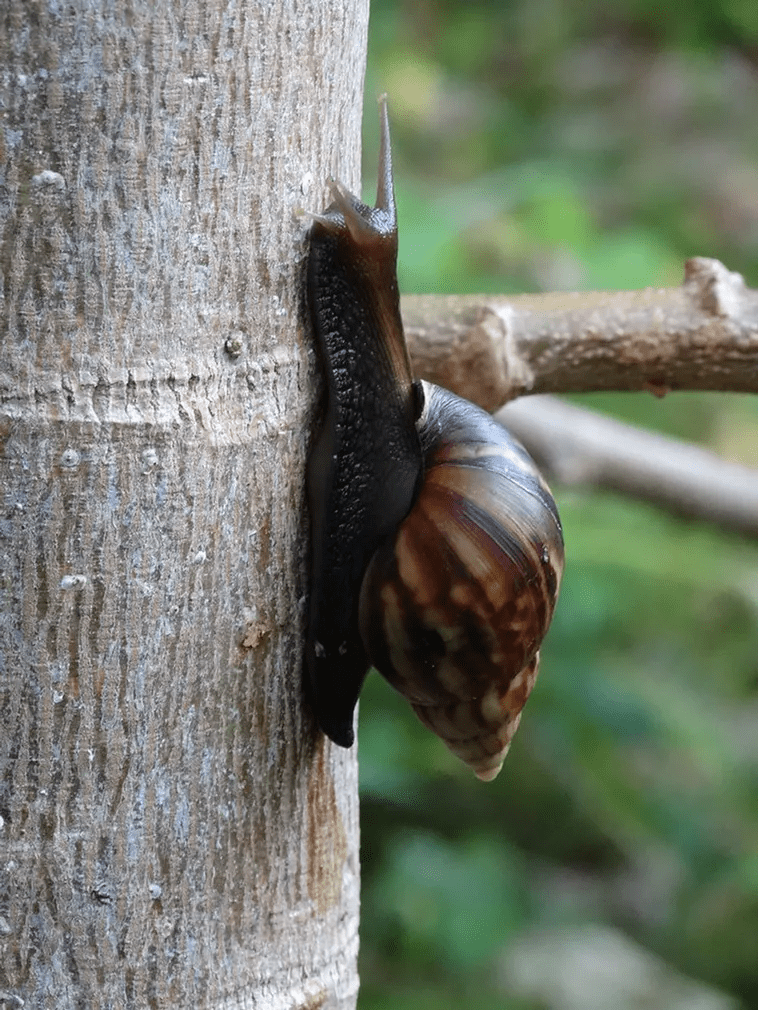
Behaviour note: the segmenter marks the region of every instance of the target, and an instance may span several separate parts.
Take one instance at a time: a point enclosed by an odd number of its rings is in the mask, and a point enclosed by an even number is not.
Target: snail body
[[[327,406],[323,427],[309,460],[308,492],[312,526],[311,601],[306,655],[311,700],[321,728],[334,742],[347,747],[353,743],[353,713],[364,678],[372,664],[410,702],[420,719],[484,780],[496,777],[537,674],[539,647],[552,618],[563,566],[563,540],[555,502],[530,457],[511,435],[480,408],[436,385],[413,379],[401,321],[396,273],[397,231],[386,103],[382,101],[382,138],[376,206],[370,209],[336,183],[331,184],[334,202],[313,222],[308,270],[308,300],[315,331],[327,368]]]

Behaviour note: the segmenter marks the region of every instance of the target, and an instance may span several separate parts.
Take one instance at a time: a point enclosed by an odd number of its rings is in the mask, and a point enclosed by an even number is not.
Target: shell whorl
[[[560,523],[550,492],[524,449],[484,411],[441,388],[423,382],[425,406],[418,423],[424,455],[424,481],[411,510],[394,536],[375,553],[363,580],[359,611],[362,637],[373,665],[408,699],[418,716],[483,780],[493,779],[500,769],[537,674],[539,646],[552,617],[563,567],[563,544]]]

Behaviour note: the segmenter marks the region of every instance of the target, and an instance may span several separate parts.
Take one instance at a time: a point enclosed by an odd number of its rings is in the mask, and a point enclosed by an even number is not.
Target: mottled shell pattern
[[[412,509],[395,534],[373,557],[363,582],[359,609],[361,633],[372,663],[410,703],[421,720],[484,781],[492,780],[499,772],[537,675],[540,645],[552,618],[563,568],[563,538],[553,497],[529,456],[516,440],[484,411],[442,388],[423,382],[425,406],[418,424],[424,453],[424,481]]]

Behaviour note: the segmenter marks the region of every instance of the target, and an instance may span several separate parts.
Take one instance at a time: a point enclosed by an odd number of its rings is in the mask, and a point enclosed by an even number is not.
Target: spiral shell
[[[425,408],[419,424],[424,452],[424,481],[411,511],[392,538],[377,551],[366,572],[360,596],[360,628],[371,662],[409,702],[421,720],[483,780],[494,779],[501,767],[537,673],[540,645],[552,617],[563,567],[563,543],[557,511],[547,487],[524,449],[486,413],[439,387],[424,382]]]

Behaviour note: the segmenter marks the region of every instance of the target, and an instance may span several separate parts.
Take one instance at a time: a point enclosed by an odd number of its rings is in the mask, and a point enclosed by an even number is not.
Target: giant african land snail
[[[379,180],[375,207],[370,209],[336,182],[331,183],[333,203],[312,221],[307,300],[327,372],[328,400],[324,424],[309,461],[308,488],[312,525],[311,605],[306,653],[311,697],[321,729],[336,743],[349,747],[353,741],[353,712],[365,675],[372,664],[406,697],[420,718],[484,781],[496,777],[537,674],[539,647],[551,621],[563,567],[562,531],[554,500],[525,449],[483,410],[437,386],[413,379],[400,316],[396,273],[397,229],[386,100],[382,100]]]

